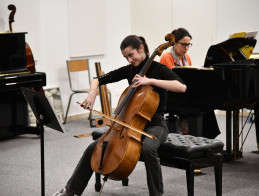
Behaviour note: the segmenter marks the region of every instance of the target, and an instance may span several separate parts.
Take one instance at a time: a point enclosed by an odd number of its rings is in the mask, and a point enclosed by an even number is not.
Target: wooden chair
[[[91,82],[89,64],[88,59],[81,59],[79,60],[68,60],[66,61],[67,65],[67,69],[69,81],[70,88],[72,92],[70,95],[69,99],[65,116],[63,124],[64,123],[65,125],[67,118],[67,116],[69,111],[71,100],[73,96],[73,95],[81,93],[89,93],[90,91],[90,85]],[[74,72],[86,72],[86,74],[88,78],[89,86],[88,86],[89,88],[83,89],[75,89],[74,85],[73,85],[75,81],[72,81],[72,76],[70,75]],[[90,125],[91,123],[92,116],[92,112],[91,110],[89,115]],[[85,83],[86,83],[85,78],[82,78],[81,81]]]

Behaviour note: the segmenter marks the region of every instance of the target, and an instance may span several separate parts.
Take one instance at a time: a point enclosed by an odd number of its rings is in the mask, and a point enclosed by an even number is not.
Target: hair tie
[[[143,41],[137,36],[135,36],[136,40],[141,44],[143,44]]]

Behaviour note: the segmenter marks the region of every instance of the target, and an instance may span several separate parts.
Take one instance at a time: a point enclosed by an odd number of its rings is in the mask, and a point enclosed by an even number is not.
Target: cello
[[[145,135],[155,139],[155,137],[148,134],[143,131],[148,121],[150,121],[157,109],[159,102],[159,96],[157,92],[155,92],[151,86],[140,86],[133,89],[131,84],[122,94],[119,100],[118,105],[115,111],[115,117],[113,118],[106,115],[102,115],[114,121],[109,128],[102,136],[98,142],[93,152],[91,160],[91,166],[94,171],[105,176],[105,182],[107,178],[115,180],[122,180],[129,176],[134,169],[139,159],[142,145],[141,140],[142,135]],[[153,60],[157,55],[161,55],[163,51],[169,47],[174,45],[174,37],[171,33],[165,36],[166,43],[162,44],[157,48],[155,50],[142,69],[139,74],[140,76],[144,76],[149,68]]]

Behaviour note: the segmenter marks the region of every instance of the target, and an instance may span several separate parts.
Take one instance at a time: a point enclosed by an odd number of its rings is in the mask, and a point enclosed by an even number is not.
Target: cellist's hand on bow
[[[87,109],[92,110],[93,108],[94,103],[97,95],[97,91],[99,84],[98,79],[93,79],[91,82],[91,89],[88,95],[85,100],[81,103],[80,102],[80,106],[84,108],[85,109]]]
[[[95,90],[91,90],[87,97],[87,98],[79,105],[85,109],[87,109],[92,110],[93,108],[94,103],[97,95],[97,91]]]
[[[151,83],[151,79],[146,77],[146,76],[141,77],[140,75],[136,74],[134,78],[133,79],[133,83],[134,83],[132,87],[134,88],[142,85],[150,85]]]

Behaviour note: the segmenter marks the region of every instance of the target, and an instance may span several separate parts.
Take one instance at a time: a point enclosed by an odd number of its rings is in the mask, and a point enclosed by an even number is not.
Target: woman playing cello
[[[163,195],[163,186],[162,175],[159,157],[157,151],[159,147],[165,140],[169,132],[164,117],[164,112],[166,108],[167,90],[182,93],[186,91],[186,87],[178,76],[169,68],[155,61],[152,62],[150,67],[143,77],[138,74],[149,58],[149,51],[144,38],[134,35],[130,35],[123,40],[120,47],[122,54],[130,64],[110,72],[98,78],[94,78],[91,83],[91,91],[85,100],[81,104],[82,107],[92,109],[96,98],[98,86],[126,79],[127,79],[129,84],[134,83],[132,87],[136,88],[142,85],[151,85],[161,98],[157,109],[152,119],[145,127],[144,132],[152,135],[157,138],[156,140],[146,137],[142,137],[141,159],[145,162],[147,177],[147,182],[150,196],[159,196]],[[88,183],[92,175],[93,171],[90,163],[92,154],[99,140],[97,140],[89,145],[78,164],[73,174],[64,189],[53,195],[56,196],[66,196],[81,195]]]

